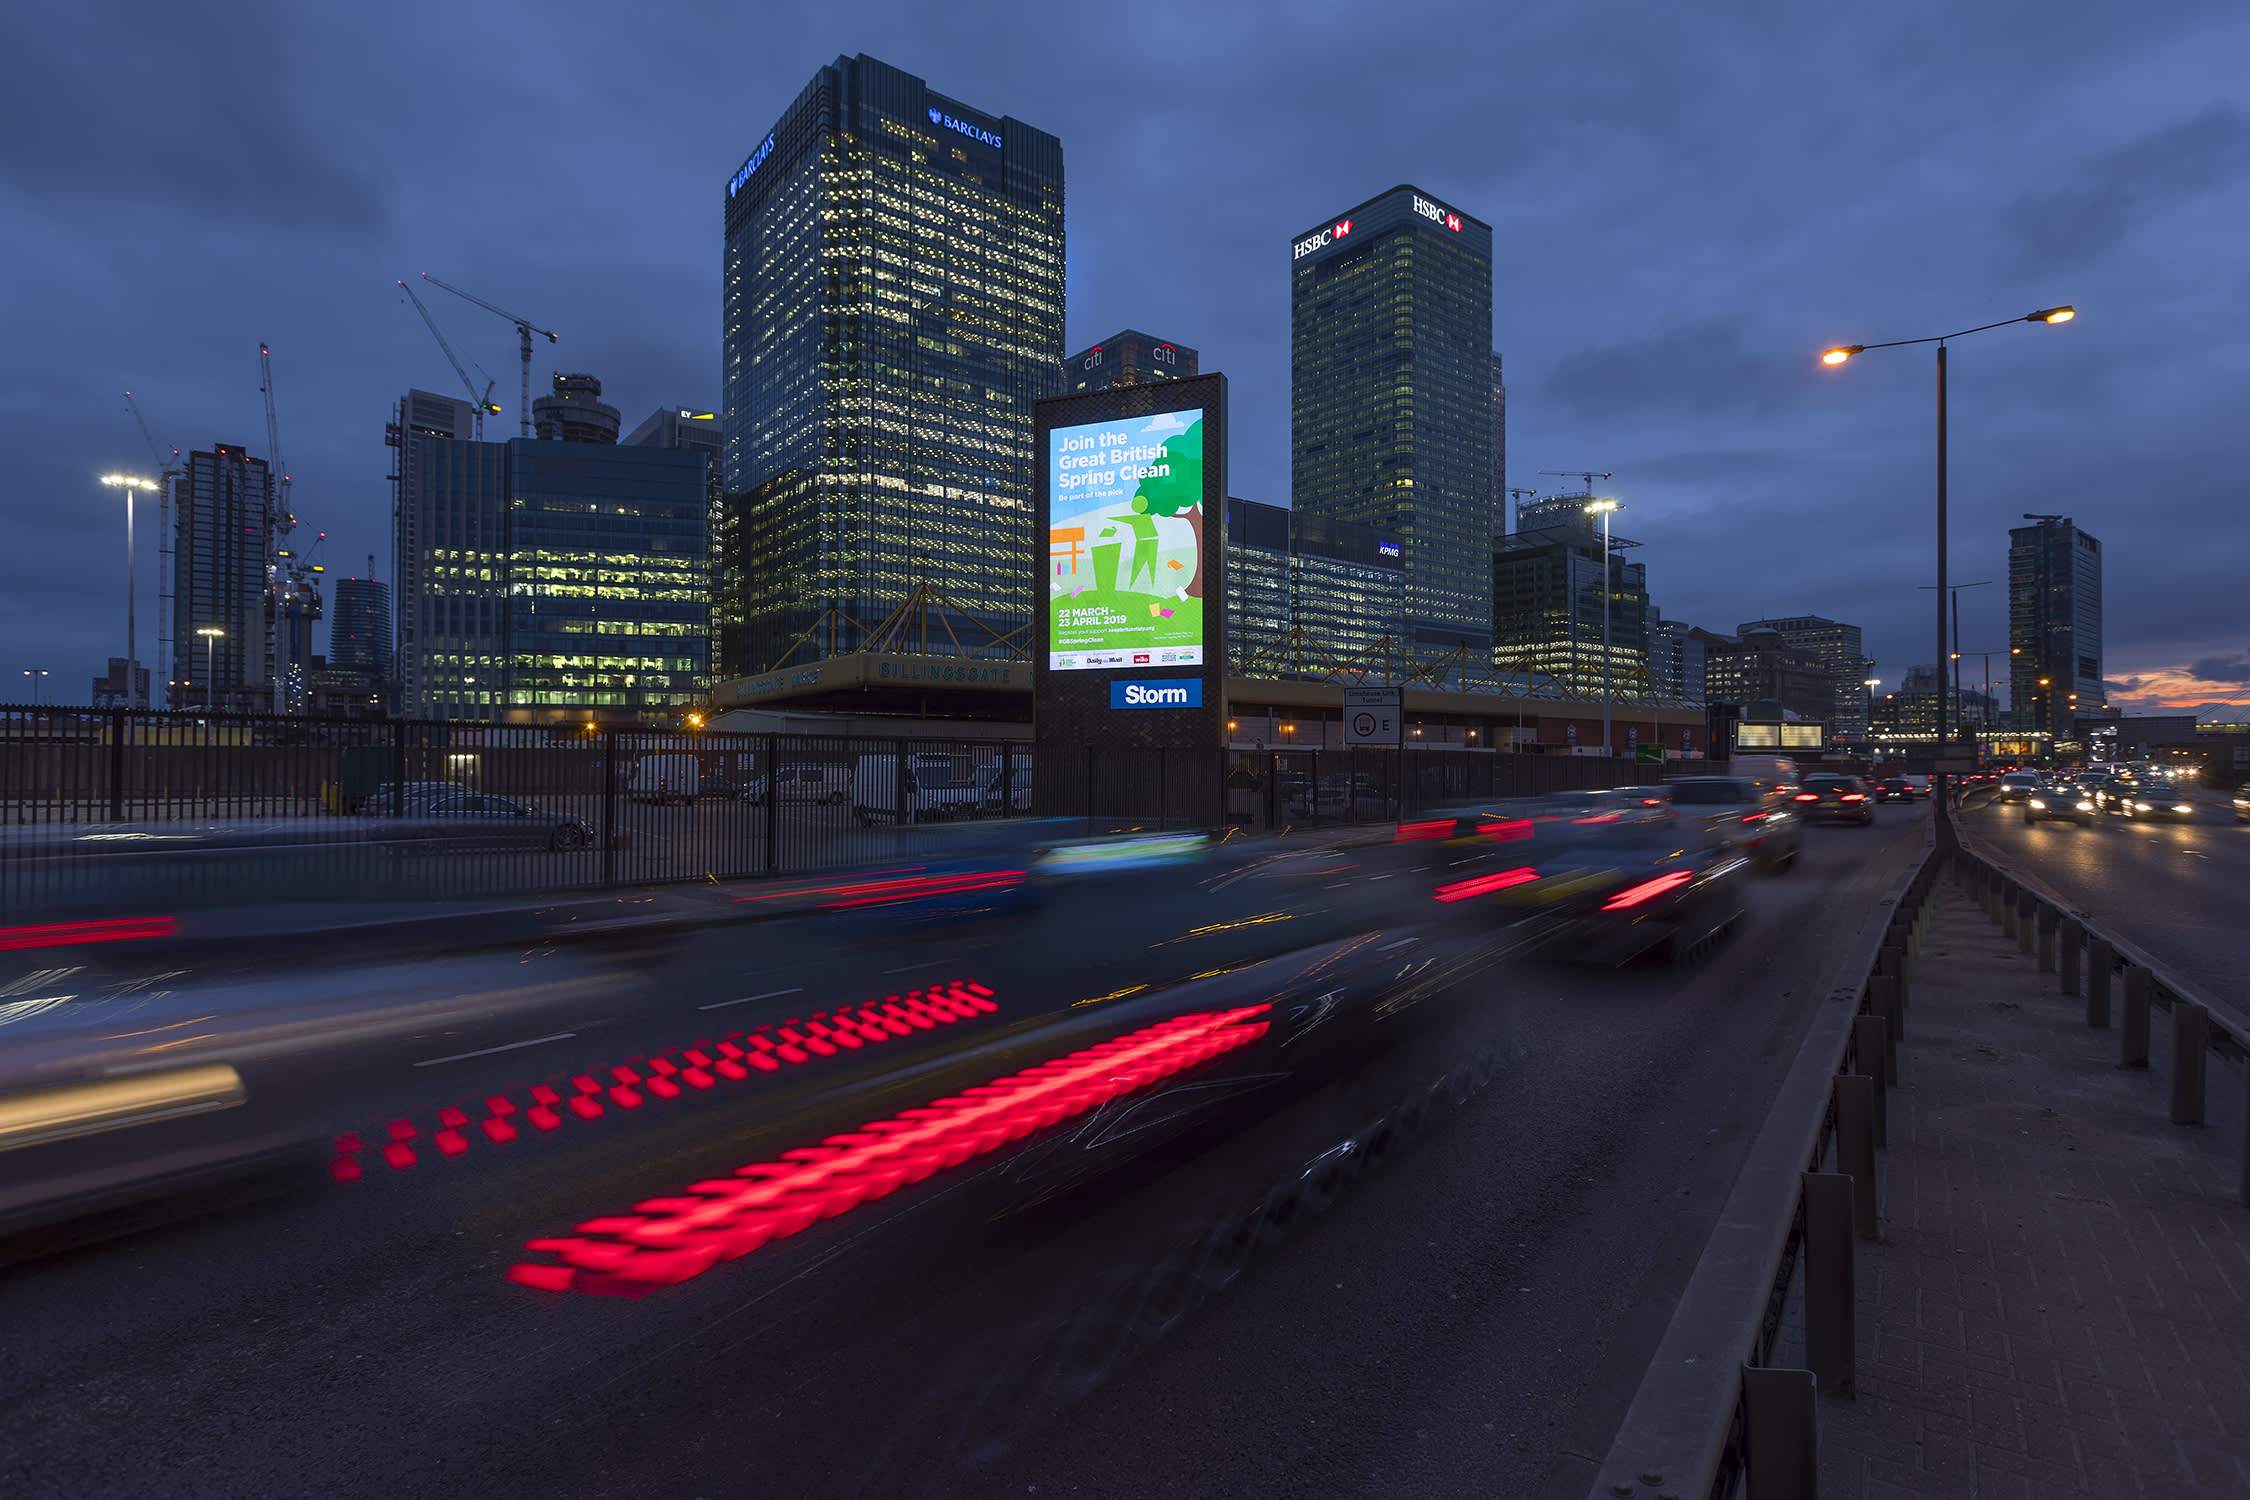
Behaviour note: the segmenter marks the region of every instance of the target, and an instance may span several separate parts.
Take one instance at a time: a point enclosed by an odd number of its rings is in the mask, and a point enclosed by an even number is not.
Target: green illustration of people
[[[1147,517],[1179,517],[1190,524],[1197,539],[1195,571],[1182,592],[1189,598],[1202,598],[1202,568],[1201,555],[1202,517],[1200,507],[1203,485],[1202,422],[1200,418],[1162,444],[1162,461],[1150,467],[1165,471],[1141,480],[1132,502],[1133,511]],[[1145,555],[1152,583],[1157,579],[1156,556],[1158,548],[1153,521],[1149,521],[1147,534],[1137,532],[1131,579],[1137,579]]]

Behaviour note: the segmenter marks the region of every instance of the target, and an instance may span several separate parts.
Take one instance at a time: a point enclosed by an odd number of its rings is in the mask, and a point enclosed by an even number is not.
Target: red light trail
[[[509,1280],[543,1290],[634,1296],[683,1280],[901,1188],[1253,1042],[1269,1029],[1268,1004],[1179,1016],[781,1155],[737,1168],[731,1177],[692,1183],[682,1195],[645,1200],[628,1212],[578,1224],[574,1235],[529,1240],[526,1249],[556,1256],[562,1263],[521,1262],[508,1269]]]

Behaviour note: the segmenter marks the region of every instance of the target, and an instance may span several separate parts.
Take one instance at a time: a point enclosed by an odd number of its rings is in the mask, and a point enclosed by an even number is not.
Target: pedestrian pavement
[[[2117,1030],[2087,1028],[2083,1008],[1949,881],[1944,882],[1915,976],[1880,1160],[1879,1240],[1857,1243],[1857,1390],[1819,1400],[1821,1496],[1891,1500],[2250,1496],[2250,1211],[2239,1202],[2242,1068],[2213,1059],[2206,1126],[2170,1124],[2167,1013],[2152,1018],[2152,1071],[2119,1069]]]

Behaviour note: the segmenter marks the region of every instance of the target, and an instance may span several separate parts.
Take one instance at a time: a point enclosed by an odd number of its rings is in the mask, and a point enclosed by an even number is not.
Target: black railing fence
[[[147,911],[151,902],[204,906],[283,899],[345,901],[514,895],[812,872],[908,855],[929,827],[1031,815],[1079,820],[1087,829],[1235,827],[1250,831],[1388,821],[1440,803],[1632,784],[1662,772],[1621,759],[1412,749],[1256,750],[1052,746],[965,736],[835,737],[415,721],[325,721],[258,715],[0,706],[0,908],[12,913]]]

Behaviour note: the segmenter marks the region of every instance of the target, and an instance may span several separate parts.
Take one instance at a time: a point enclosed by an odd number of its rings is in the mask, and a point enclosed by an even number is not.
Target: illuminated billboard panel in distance
[[[1049,532],[1047,578],[1050,671],[1202,665],[1205,646],[1204,489],[1204,411],[1193,409],[1052,429],[1048,445]]]

